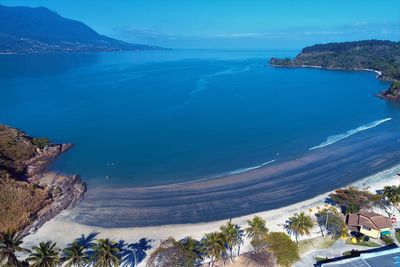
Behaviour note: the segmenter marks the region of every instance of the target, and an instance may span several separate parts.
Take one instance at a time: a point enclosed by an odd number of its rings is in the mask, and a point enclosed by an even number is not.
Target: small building
[[[346,223],[350,231],[355,231],[370,237],[375,238],[380,238],[381,236],[390,235],[390,231],[392,227],[391,221],[389,218],[377,213],[364,211],[360,211],[359,213],[353,214],[348,215],[346,219]]]

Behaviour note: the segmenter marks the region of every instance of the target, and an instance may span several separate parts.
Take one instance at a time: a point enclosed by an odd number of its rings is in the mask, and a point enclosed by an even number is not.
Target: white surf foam
[[[242,168],[238,169],[228,172],[225,173],[218,176],[218,177],[223,176],[237,174],[245,172],[256,169],[260,168],[264,166],[272,163],[276,161],[275,160],[271,160],[269,161],[268,161],[256,166],[246,168]]]
[[[260,168],[264,166],[272,163],[276,161],[275,159],[273,160],[268,161],[256,166],[246,168],[242,168],[238,169],[232,171],[224,172],[220,174],[204,178],[195,180],[170,184],[155,186],[150,187],[152,188],[160,188],[170,186],[172,185],[187,184],[204,181],[222,177],[232,175],[246,172],[252,170]]]
[[[322,143],[309,149],[310,150],[312,150],[328,146],[348,137],[349,137],[359,132],[367,130],[375,127],[383,123],[391,120],[393,118],[386,118],[384,119],[378,120],[358,127],[347,132],[342,134],[334,135],[328,137],[325,142]]]

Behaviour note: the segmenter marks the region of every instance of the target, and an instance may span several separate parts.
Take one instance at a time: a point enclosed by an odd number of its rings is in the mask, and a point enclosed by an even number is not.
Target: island
[[[378,78],[384,80],[392,81],[390,88],[377,94],[379,97],[390,100],[400,100],[400,42],[387,41],[381,40],[363,40],[365,41],[343,42],[336,43],[318,44],[303,48],[301,52],[293,59],[287,58],[270,58],[270,65],[281,67],[311,67],[327,69],[354,70],[365,70],[374,71],[378,74]]]
[[[0,213],[0,232],[11,230],[20,232],[24,235],[39,228],[44,223],[52,218],[64,209],[72,207],[82,198],[86,190],[86,186],[77,175],[63,175],[53,172],[48,172],[47,167],[58,155],[64,152],[71,147],[71,144],[53,144],[46,138],[33,138],[18,129],[3,125],[0,125],[0,210],[5,211]]]

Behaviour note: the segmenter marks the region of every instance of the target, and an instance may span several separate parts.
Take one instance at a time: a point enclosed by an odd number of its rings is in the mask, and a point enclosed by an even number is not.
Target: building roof
[[[372,267],[394,267],[399,266],[400,262],[400,248],[394,248],[390,249],[371,253],[362,254],[358,257],[346,259],[341,260],[328,263],[321,264],[320,266],[325,267]]]
[[[364,211],[361,211],[356,214],[352,214],[348,215],[347,221],[347,225],[351,227],[354,226],[361,226],[377,230],[388,228],[391,228],[392,226],[391,222],[389,218],[377,213]]]

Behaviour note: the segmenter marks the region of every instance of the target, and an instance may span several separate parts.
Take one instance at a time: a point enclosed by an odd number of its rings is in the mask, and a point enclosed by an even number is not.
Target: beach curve
[[[398,140],[398,128],[396,122],[365,131],[347,138],[338,143],[301,154],[298,158],[288,159],[280,159],[270,164],[246,172],[234,174],[212,179],[199,180],[189,183],[173,184],[160,187],[137,187],[115,188],[101,186],[90,188],[84,201],[76,208],[72,210],[70,215],[73,220],[80,224],[109,228],[118,227],[137,227],[204,222],[233,218],[268,210],[279,208],[312,198],[321,193],[330,191],[397,165],[400,157],[400,144]]]

